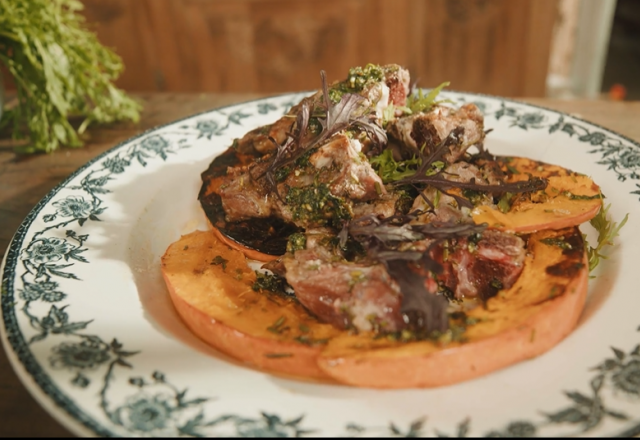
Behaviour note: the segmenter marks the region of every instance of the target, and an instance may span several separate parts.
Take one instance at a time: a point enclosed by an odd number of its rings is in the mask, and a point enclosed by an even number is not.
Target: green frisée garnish
[[[393,152],[389,149],[385,149],[380,155],[370,158],[369,161],[374,169],[384,182],[385,183],[393,182],[412,175],[416,173],[417,167],[421,164],[421,159],[417,157],[408,160],[396,161],[393,157]]]
[[[412,113],[425,112],[429,111],[433,106],[442,102],[446,102],[446,100],[436,101],[436,98],[443,88],[449,86],[450,82],[444,82],[432,89],[431,89],[425,96],[420,88],[418,92],[411,95],[407,98],[407,107]]]
[[[592,272],[599,263],[601,258],[606,260],[607,256],[602,254],[603,247],[613,245],[614,238],[618,236],[620,230],[626,223],[628,219],[628,215],[627,213],[620,223],[613,222],[608,215],[608,211],[611,205],[607,205],[605,208],[604,204],[597,215],[590,220],[590,224],[595,228],[598,233],[597,245],[594,247],[587,245],[587,251],[589,263],[589,271]]]

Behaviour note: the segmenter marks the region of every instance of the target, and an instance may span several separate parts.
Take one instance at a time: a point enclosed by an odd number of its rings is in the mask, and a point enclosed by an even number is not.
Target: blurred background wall
[[[616,74],[607,65],[621,62],[610,57],[610,38],[621,4],[631,11],[640,6],[639,0],[477,0],[83,0],[87,18],[103,43],[115,49],[125,62],[126,70],[117,84],[128,91],[207,92],[245,92],[276,93],[319,88],[319,71],[324,68],[330,81],[344,78],[349,67],[369,63],[396,63],[408,67],[420,87],[432,87],[444,81],[451,81],[451,89],[510,96],[599,97],[603,86],[603,76],[607,77],[607,88],[616,83]],[[627,77],[626,82],[640,82]]]
[[[126,69],[118,85],[128,90],[258,92],[270,93],[312,89],[320,86],[319,70],[324,69],[330,81],[344,78],[349,67],[369,63],[397,63],[409,68],[420,86],[431,87],[445,81],[451,81],[450,88],[509,96],[542,96],[545,92],[551,41],[559,0],[167,0],[84,0],[86,17],[95,27],[102,42],[112,47],[123,57]]]

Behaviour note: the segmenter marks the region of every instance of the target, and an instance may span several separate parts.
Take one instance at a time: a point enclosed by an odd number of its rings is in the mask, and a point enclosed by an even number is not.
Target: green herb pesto
[[[302,155],[296,159],[294,163],[290,165],[285,165],[277,168],[275,172],[274,176],[277,182],[282,182],[289,176],[293,171],[297,177],[301,172],[306,172],[305,170],[313,166],[310,162],[310,158],[319,148],[311,148]],[[260,160],[259,158],[256,162]]]
[[[568,250],[572,249],[572,248],[571,244],[565,241],[563,236],[558,236],[560,237],[554,237],[556,238],[551,237],[540,240],[543,243],[550,246],[556,246],[564,250]]]
[[[289,236],[286,248],[287,252],[293,253],[298,250],[302,250],[306,248],[306,236],[302,233],[294,233]]]
[[[322,130],[322,126],[319,121],[317,117],[310,117],[308,127],[308,132],[315,135],[319,135],[320,134]]]
[[[482,234],[476,232],[468,237],[468,241],[472,243],[477,244],[482,238]]]
[[[342,95],[346,93],[357,93],[362,91],[369,85],[373,83],[382,81],[384,78],[384,71],[379,65],[367,64],[364,68],[360,67],[355,67],[350,69],[346,80],[338,83],[329,89],[329,99],[334,103],[338,103],[341,99]]]
[[[312,148],[307,151],[295,161],[295,163],[296,169],[305,168],[309,166],[312,166],[310,162],[310,157],[319,149],[317,148]]]
[[[290,188],[286,196],[285,203],[291,207],[294,220],[300,220],[320,225],[340,225],[342,221],[351,219],[352,215],[351,208],[343,198],[337,197],[330,193],[328,185],[323,183],[317,183],[304,187],[296,187]]]
[[[285,279],[274,274],[264,273],[256,271],[256,280],[252,286],[253,291],[261,291],[261,290],[270,292],[275,293],[282,296],[289,297],[291,296],[287,291],[288,284],[287,284]]]
[[[276,182],[280,182],[284,181],[291,172],[292,171],[291,167],[285,166],[282,167],[276,170],[275,174]]]

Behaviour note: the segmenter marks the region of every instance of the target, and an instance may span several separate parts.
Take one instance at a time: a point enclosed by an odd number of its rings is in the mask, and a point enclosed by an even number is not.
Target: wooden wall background
[[[104,44],[113,48],[124,60],[126,70],[117,84],[128,91],[215,92],[254,92],[273,93],[314,89],[320,86],[319,70],[324,69],[330,81],[344,78],[349,67],[369,63],[397,63],[408,67],[420,86],[432,87],[447,79],[453,89],[516,97],[544,95],[553,28],[557,13],[557,0],[83,0],[86,16]]]

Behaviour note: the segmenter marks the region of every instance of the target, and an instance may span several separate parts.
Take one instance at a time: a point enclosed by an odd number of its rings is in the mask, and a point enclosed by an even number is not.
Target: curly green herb
[[[385,183],[393,182],[401,179],[405,177],[412,176],[416,171],[421,162],[421,159],[417,157],[402,161],[397,161],[393,158],[393,154],[391,150],[385,149],[380,155],[370,158],[369,161],[374,169],[384,182]]]
[[[422,89],[419,89],[417,94],[414,93],[407,98],[407,107],[413,113],[424,112],[428,112],[433,106],[445,101],[447,100],[440,101],[436,101],[436,98],[443,88],[449,86],[450,82],[443,82],[438,86],[430,90],[426,96],[422,93]]]
[[[606,207],[603,206],[595,217],[590,220],[590,224],[598,231],[597,247],[587,246],[587,250],[589,263],[589,272],[593,271],[600,261],[600,259],[606,259],[607,257],[601,253],[604,247],[613,245],[614,238],[618,236],[621,229],[626,223],[628,219],[628,215],[627,213],[620,223],[612,222],[608,215],[608,211],[611,205],[607,205]]]

